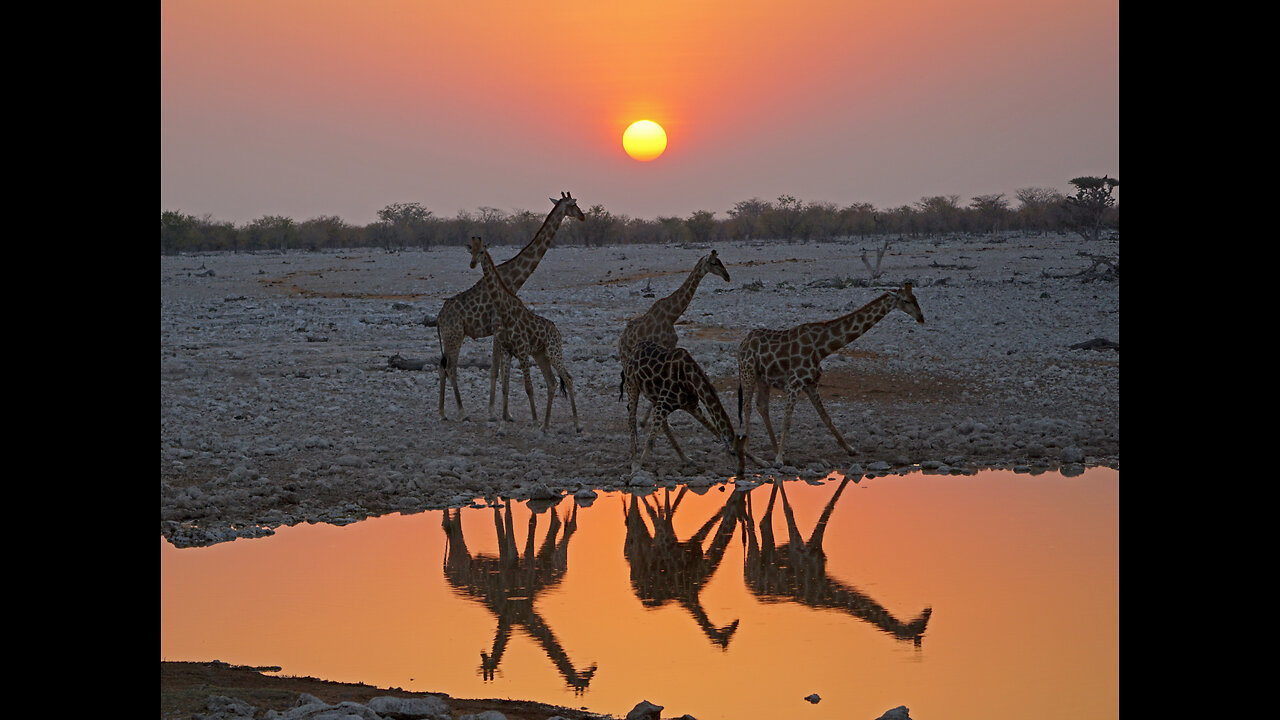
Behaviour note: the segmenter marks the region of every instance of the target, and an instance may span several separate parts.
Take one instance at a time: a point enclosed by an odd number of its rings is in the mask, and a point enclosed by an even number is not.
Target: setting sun
[[[623,146],[628,155],[639,161],[648,161],[656,158],[664,153],[667,143],[667,136],[662,127],[653,121],[645,120],[640,120],[629,126],[623,135]]]

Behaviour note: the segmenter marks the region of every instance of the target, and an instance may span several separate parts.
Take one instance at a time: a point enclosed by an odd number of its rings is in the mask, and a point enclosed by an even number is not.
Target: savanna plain
[[[1118,256],[1118,238],[1098,247],[1068,235],[895,238],[874,280],[860,257],[879,243],[855,238],[823,243],[729,242],[702,245],[552,246],[519,295],[533,311],[557,323],[583,431],[575,433],[568,398],[556,393],[549,432],[533,421],[518,368],[512,372],[509,400],[514,423],[490,419],[490,339],[465,341],[458,374],[466,419],[459,419],[450,388],[443,418],[438,415],[440,345],[433,322],[444,301],[481,279],[465,248],[161,256],[161,534],[180,548],[268,534],[280,526],[319,522],[345,524],[373,516],[512,499],[546,499],[603,489],[641,491],[673,485],[710,486],[738,473],[734,459],[690,415],[675,413],[671,426],[691,462],[683,463],[660,434],[640,473],[631,473],[625,400],[619,400],[618,338],[626,321],[678,287],[701,257],[715,249],[731,280],[707,275],[676,328],[681,342],[711,378],[732,421],[738,426],[737,346],[752,328],[783,328],[851,313],[902,282],[911,282],[926,322],[895,311],[825,361],[819,392],[832,419],[857,454],[844,452],[804,397],[796,406],[784,466],[774,467],[760,416],[752,421],[750,450],[767,466],[748,465],[740,482],[918,471],[961,475],[985,468],[1076,474],[1091,466],[1119,467],[1119,274],[1091,272],[1090,254]],[[535,366],[533,377],[539,416],[545,408],[546,388]],[[499,264],[518,252],[517,246],[498,246],[491,251]],[[775,427],[781,427],[782,399],[775,390],[771,405]],[[162,666],[162,705],[165,685],[185,669]]]

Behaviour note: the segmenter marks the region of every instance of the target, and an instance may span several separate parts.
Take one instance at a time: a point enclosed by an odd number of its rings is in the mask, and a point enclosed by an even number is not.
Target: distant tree
[[[1106,177],[1083,176],[1075,178],[1070,181],[1076,189],[1075,194],[1066,198],[1067,221],[1071,230],[1079,234],[1085,239],[1095,243],[1099,241],[1109,212],[1116,203],[1114,191],[1119,185],[1119,180]]]
[[[321,248],[351,247],[358,244],[358,233],[357,229],[336,216],[321,216],[304,221],[298,227],[298,243],[300,247],[309,250],[315,250]]]
[[[395,225],[407,225],[427,221],[434,213],[415,201],[409,203],[392,203],[377,211],[377,215],[380,221]]]
[[[161,212],[162,228],[161,246],[163,254],[169,254],[193,245],[195,230],[198,221],[195,217],[178,211],[170,211],[166,210]]]
[[[700,210],[692,213],[685,223],[694,241],[700,243],[706,243],[713,240],[719,225],[714,219],[715,212],[706,210]]]
[[[496,245],[507,244],[513,241],[513,237],[506,213],[498,208],[487,206],[482,206],[477,209],[477,222],[479,226],[479,236],[485,239],[487,245]]]
[[[839,208],[835,204],[828,202],[812,202],[804,205],[801,215],[799,233],[807,240],[829,240],[840,233],[841,219]]]
[[[244,229],[246,244],[250,249],[285,249],[294,245],[297,239],[298,231],[296,223],[290,217],[274,215],[267,215],[254,220],[247,224]]]
[[[692,239],[691,231],[684,219],[676,216],[659,216],[656,221],[658,225],[658,241],[665,243],[683,243]]]
[[[515,236],[521,244],[526,243],[532,239],[540,228],[543,218],[532,211],[523,209],[517,209],[508,216],[508,221]]]
[[[915,236],[921,231],[921,213],[914,206],[904,205],[887,210],[883,217],[881,225],[884,234],[910,235]]]
[[[969,206],[977,218],[979,231],[984,232],[989,232],[998,237],[1000,228],[1009,213],[1009,204],[1003,193],[983,195],[974,197]]]
[[[802,204],[796,197],[784,194],[779,196],[775,204],[763,213],[762,220],[767,230],[772,237],[793,242],[798,237],[800,229],[802,212]]]
[[[577,233],[584,245],[601,246],[618,242],[621,230],[630,219],[625,216],[616,216],[608,211],[600,204],[595,204],[584,212],[585,222],[579,223],[567,223],[571,234]]]
[[[873,205],[869,203],[855,203],[839,210],[840,222],[840,232],[845,235],[863,237],[877,231],[878,227],[876,220],[877,214]]]
[[[946,196],[931,196],[923,197],[915,206],[919,214],[919,222],[927,236],[950,231],[953,232],[958,229],[958,219],[960,215],[959,196],[955,195]]]
[[[1042,187],[1028,187],[1019,189],[1014,193],[1020,204],[1016,210],[1017,220],[1023,230],[1042,232],[1055,228],[1061,216],[1065,198],[1057,189]]]
[[[394,203],[386,206],[376,213],[383,226],[377,233],[387,251],[402,246],[416,246],[425,247],[430,244],[433,212],[416,202]]]
[[[760,234],[763,229],[762,216],[771,209],[771,204],[758,198],[736,202],[733,208],[727,213],[731,220],[731,236],[746,240],[750,240]]]

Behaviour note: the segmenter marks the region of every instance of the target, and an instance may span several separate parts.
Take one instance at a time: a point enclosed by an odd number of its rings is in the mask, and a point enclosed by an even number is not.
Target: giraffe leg
[[[576,400],[574,390],[573,380],[564,365],[562,360],[558,358],[554,363],[554,367],[561,380],[563,385],[567,392],[571,407],[571,412],[576,433],[582,433],[582,428],[579,422],[576,410]]]
[[[495,407],[495,399],[497,384],[500,368],[505,366],[509,368],[507,357],[495,331],[494,337],[491,362],[489,370],[489,416],[490,420],[496,420]],[[510,420],[508,409],[504,402],[503,412],[505,420]]]
[[[741,444],[744,453],[749,446],[750,427],[754,408],[754,398],[756,390],[755,374],[747,363],[740,361],[739,368],[738,403],[739,426],[743,438]]]
[[[671,443],[682,463],[687,464],[693,464],[684,454],[671,429],[666,418],[663,419],[662,426],[664,433]]]
[[[516,418],[509,412],[509,384],[512,367],[512,355],[506,354],[507,361],[502,366],[500,370],[503,387],[503,408],[502,417],[505,422],[514,422]]]
[[[781,451],[778,441],[771,423],[769,412],[769,402],[770,388],[767,383],[761,380],[757,380],[757,408],[761,415],[766,429],[769,435],[772,449],[779,455]]]
[[[634,473],[638,471],[643,464],[644,460],[648,453],[653,447],[655,439],[655,433],[659,425],[665,425],[667,413],[655,409],[650,418],[647,429],[645,446],[638,462],[633,462],[632,471]]]
[[[534,390],[531,375],[531,367],[527,358],[522,358],[520,362],[522,372],[527,395],[530,403],[532,422],[536,425],[538,416],[534,394]]]
[[[514,421],[514,417],[510,414],[507,397],[504,393],[502,411],[504,419],[508,421]],[[509,376],[511,370],[512,362],[511,356],[508,353],[502,367],[502,371],[504,378]]]
[[[638,468],[638,464],[636,460],[637,439],[637,431],[636,420],[639,390],[638,386],[634,381],[630,381],[627,386],[628,422],[631,438],[631,448],[630,457],[632,464],[632,472],[634,473]]]
[[[553,401],[555,396],[556,385],[551,362],[545,352],[535,356],[535,360],[542,372],[547,385],[548,393],[548,397],[544,421],[542,427],[544,433],[548,431]],[[536,423],[536,410],[534,416]]]
[[[684,408],[684,409],[704,426],[711,434],[714,439],[720,441],[721,439],[716,429],[701,410],[697,404]]]
[[[835,437],[839,445],[850,455],[856,455],[857,453],[845,440],[827,413],[822,403],[816,387],[812,386],[807,386],[805,391],[818,414],[827,427]]]
[[[468,419],[464,413],[458,382],[458,361],[462,339],[461,335],[452,331],[448,331],[441,335],[441,353],[439,387],[439,400],[438,409],[441,420],[448,420],[445,410],[445,398],[447,390],[447,383],[451,378],[459,419],[464,420]]]
[[[776,449],[775,466],[781,466],[785,464],[784,459],[784,448],[788,436],[795,405],[798,399],[798,393],[788,388],[784,411],[784,416],[782,429]]]

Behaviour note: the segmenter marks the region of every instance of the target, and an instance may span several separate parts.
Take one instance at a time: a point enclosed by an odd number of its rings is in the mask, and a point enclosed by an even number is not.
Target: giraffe
[[[640,342],[648,340],[669,348],[675,348],[679,340],[674,328],[675,323],[688,307],[702,279],[710,272],[730,282],[729,273],[714,250],[709,255],[700,259],[681,286],[673,293],[657,301],[642,315],[628,320],[619,341],[619,358],[623,365],[623,374],[620,386],[620,398],[626,382],[626,365],[628,357],[633,353]]]
[[[482,279],[466,290],[446,300],[437,318],[437,333],[441,348],[439,387],[439,415],[442,420],[448,420],[445,411],[446,382],[451,379],[460,419],[466,419],[458,386],[457,367],[459,352],[465,338],[481,339],[493,335],[493,312]],[[585,216],[570,193],[562,191],[560,200],[552,199],[553,208],[538,231],[527,245],[515,256],[498,266],[498,274],[514,292],[518,292],[534,271],[548,249],[565,216],[585,222]],[[490,418],[494,416],[494,396],[499,362],[505,359],[496,354],[490,366]],[[510,419],[504,406],[504,416]]]
[[[519,628],[538,643],[556,666],[567,684],[578,694],[586,690],[597,669],[596,664],[581,670],[571,662],[567,652],[546,620],[538,612],[534,604],[538,595],[559,585],[567,570],[569,543],[577,527],[577,505],[573,507],[562,526],[556,507],[552,505],[550,524],[541,547],[535,549],[538,512],[530,515],[523,554],[517,544],[511,509],[513,502],[508,499],[505,503],[505,522],[497,504],[493,508],[493,522],[498,548],[498,556],[470,552],[467,546],[463,526],[461,509],[443,510],[442,526],[447,540],[444,567],[445,580],[456,590],[481,604],[495,617],[496,625],[491,652],[481,652],[481,674],[486,682],[494,679],[514,629]]]
[[[689,487],[681,487],[673,505],[669,488],[662,503],[632,494],[629,509],[623,505],[626,531],[624,554],[630,568],[631,584],[635,595],[646,608],[662,607],[673,600],[689,613],[711,642],[722,649],[727,648],[739,624],[739,619],[719,628],[711,622],[699,596],[718,569],[745,509],[746,489],[735,489],[726,500],[725,505],[714,514],[687,540],[680,541],[673,525],[673,517]],[[640,509],[642,505],[653,526],[652,535]],[[709,533],[712,538],[710,546],[703,549]]]
[[[782,478],[775,478],[765,514],[758,524],[761,535],[757,538],[750,497],[740,518],[745,544],[744,579],[751,593],[768,602],[793,601],[812,607],[842,611],[867,622],[899,640],[910,641],[919,648],[933,610],[927,606],[914,620],[901,621],[879,603],[852,586],[829,575],[826,569],[826,556],[822,546],[828,522],[838,500],[851,480],[846,476],[825,507],[808,540],[803,539],[786,496]],[[772,517],[776,499],[780,494],[787,527],[787,542],[775,545]]]
[[[548,387],[548,401],[542,429],[545,433],[548,429],[555,390],[553,369],[561,381],[561,391],[566,393],[570,401],[575,431],[582,432],[578,419],[572,379],[564,365],[562,336],[553,322],[530,311],[502,279],[481,238],[475,237],[470,239],[471,267],[481,264],[484,275],[483,287],[488,294],[489,303],[493,310],[495,345],[519,362],[530,403],[533,420],[538,421],[529,362],[531,355],[542,371]],[[503,407],[507,407],[510,368],[503,368]]]
[[[657,428],[661,428],[683,463],[689,463],[667,422],[667,417],[676,410],[685,410],[708,429],[738,461],[739,477],[744,473],[745,440],[737,435],[712,383],[687,350],[678,347],[669,348],[652,341],[645,340],[640,342],[624,366],[625,389],[628,400],[628,422],[631,434],[631,473],[638,472],[648,452],[652,449]],[[636,417],[638,398],[643,393],[650,401],[653,411],[648,423],[646,446],[637,460],[636,454],[637,440]],[[700,405],[705,406],[710,420],[701,412]],[[759,461],[750,457],[758,465]]]
[[[847,443],[823,407],[817,388],[822,372],[821,361],[860,336],[895,309],[901,310],[923,324],[925,319],[909,282],[900,288],[884,294],[855,311],[829,321],[807,323],[784,330],[755,329],[750,332],[740,345],[738,353],[739,363],[738,410],[744,437],[749,441],[753,398],[762,417],[776,455],[775,466],[784,465],[784,450],[795,404],[801,392],[808,396],[819,416],[843,449],[852,455],[857,453]],[[768,410],[770,387],[779,388],[786,393],[783,427],[780,438],[775,437]],[[744,402],[747,416],[743,418]]]

